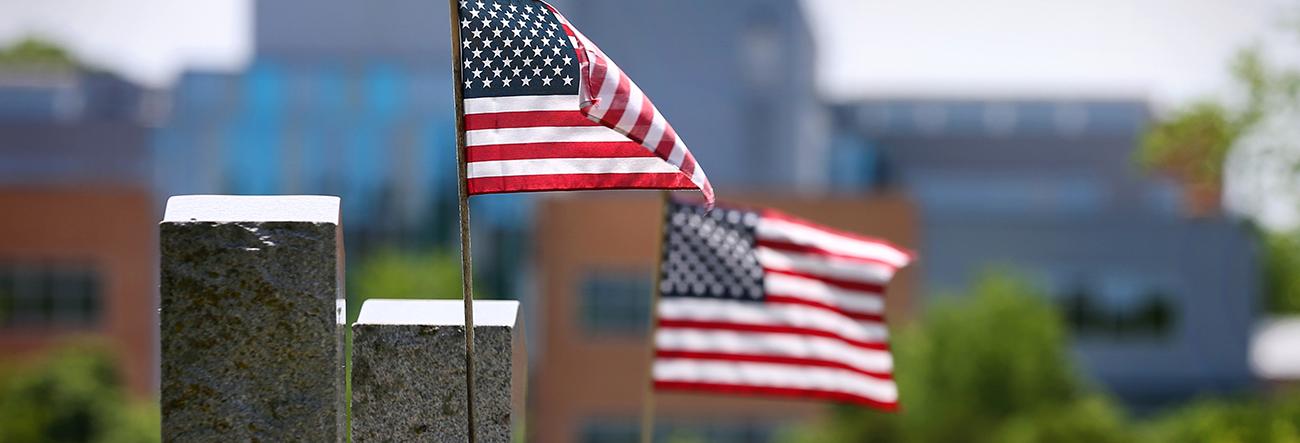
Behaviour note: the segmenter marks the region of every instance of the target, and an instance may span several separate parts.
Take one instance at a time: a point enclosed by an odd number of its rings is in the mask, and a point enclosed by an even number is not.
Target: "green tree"
[[[1233,401],[1215,400],[1204,400],[1164,415],[1144,426],[1143,440],[1160,443],[1245,443],[1249,442],[1300,443],[1300,395],[1296,391],[1289,394],[1267,399],[1245,399]]]
[[[0,377],[0,442],[76,442],[131,443],[159,441],[159,416],[157,403],[132,401],[124,391],[116,366],[111,356],[99,345],[75,344],[58,350],[39,361],[15,364]]]
[[[1297,79],[1296,73],[1272,69],[1265,63],[1258,49],[1253,48],[1240,51],[1231,65],[1231,73],[1244,100],[1234,106],[1212,99],[1199,100],[1173,112],[1149,127],[1135,156],[1139,165],[1177,180],[1195,197],[1212,200],[1214,207],[1198,208],[1204,211],[1216,210],[1223,183],[1225,163],[1233,149],[1237,147],[1240,140],[1254,129],[1270,113],[1294,97]]]
[[[1265,308],[1271,313],[1300,313],[1300,230],[1282,233],[1263,233],[1263,266],[1264,270],[1263,287],[1265,298]]]
[[[457,254],[445,252],[409,252],[394,248],[388,248],[372,253],[363,259],[349,279],[348,301],[349,319],[354,320],[364,300],[371,298],[419,299],[461,299],[460,261]],[[486,294],[476,291],[476,299],[490,298]]]
[[[61,69],[76,68],[78,64],[68,51],[51,42],[34,38],[28,38],[18,42],[11,46],[0,51],[0,67],[35,68],[50,68]]]
[[[790,436],[790,442],[1072,442],[1112,442],[1129,440],[1122,416],[1108,399],[1094,392],[1078,377],[1069,356],[1063,323],[1056,309],[1046,301],[1046,296],[1023,280],[1001,273],[988,273],[979,280],[966,297],[950,296],[937,299],[917,322],[897,336],[893,345],[900,396],[900,413],[886,414],[860,408],[838,407],[826,423],[815,424]]]

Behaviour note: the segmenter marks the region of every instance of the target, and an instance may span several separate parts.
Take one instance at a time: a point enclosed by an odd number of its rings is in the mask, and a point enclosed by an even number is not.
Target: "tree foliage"
[[[926,314],[896,337],[893,346],[901,405],[899,414],[887,414],[852,406],[837,406],[826,420],[789,430],[780,440],[786,443],[851,443],[1008,442],[1012,443],[1055,442],[1247,443],[1256,442],[1300,443],[1300,391],[1285,392],[1269,398],[1207,399],[1142,420],[1130,420],[1113,402],[1080,378],[1073,368],[1061,319],[1037,289],[1008,274],[991,273],[983,277],[964,297],[949,296],[933,302]]]
[[[1203,443],[1236,443],[1255,442],[1300,443],[1300,393],[1293,392],[1268,399],[1248,399],[1233,401],[1205,400],[1162,416],[1146,426],[1144,440],[1158,442]]]
[[[1265,307],[1269,312],[1295,314],[1300,312],[1300,230],[1286,233],[1264,233],[1263,286],[1265,297]]]
[[[892,347],[896,358],[896,378],[900,392],[901,412],[891,415],[849,406],[837,408],[828,422],[791,434],[791,442],[1047,442],[1129,442],[1122,416],[1109,400],[1090,390],[1079,378],[1069,357],[1063,323],[1055,309],[1036,288],[1008,274],[990,273],[981,278],[966,297],[950,296],[934,301],[921,319],[897,336]]]
[[[349,280],[349,318],[354,320],[364,300],[371,298],[416,299],[461,299],[460,258],[453,253],[428,251],[410,252],[394,248],[379,250],[365,257]],[[477,299],[491,298],[481,293],[475,293]]]
[[[1244,97],[1235,107],[1213,99],[1200,100],[1175,111],[1171,115],[1158,121],[1148,130],[1137,153],[1137,162],[1145,168],[1163,173],[1191,187],[1217,191],[1222,187],[1224,166],[1229,154],[1243,136],[1256,127],[1267,114],[1294,99],[1300,83],[1300,75],[1294,72],[1275,70],[1267,65],[1256,48],[1240,51],[1230,67],[1239,93]]]
[[[40,360],[12,366],[0,378],[0,442],[71,442],[134,443],[160,441],[158,404],[133,401],[125,393],[113,358],[101,347],[79,343],[56,351]]]
[[[28,38],[0,51],[0,67],[37,68],[72,68],[79,65],[70,53],[61,47],[51,42],[34,38]]]

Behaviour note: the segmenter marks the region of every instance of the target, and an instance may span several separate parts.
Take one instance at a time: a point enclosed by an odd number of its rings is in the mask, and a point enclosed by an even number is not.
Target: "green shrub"
[[[156,403],[133,401],[125,392],[113,358],[101,346],[78,344],[59,349],[39,360],[13,366],[0,375],[0,442],[61,442],[136,443],[160,440],[159,413]]]

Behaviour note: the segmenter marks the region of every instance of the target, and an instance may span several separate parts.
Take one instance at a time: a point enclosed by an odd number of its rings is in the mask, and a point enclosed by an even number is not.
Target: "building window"
[[[649,310],[652,297],[650,271],[624,271],[601,271],[589,272],[582,278],[580,290],[580,305],[583,327],[590,333],[609,333],[633,335],[644,334],[647,329]]]
[[[100,278],[93,268],[87,265],[60,263],[0,263],[0,329],[13,328],[82,328],[95,326],[99,321],[102,309],[102,286]]]
[[[1071,329],[1078,336],[1088,338],[1100,337],[1121,338],[1155,338],[1168,336],[1175,326],[1177,319],[1176,311],[1170,302],[1171,296],[1163,291],[1151,289],[1136,295],[1134,299],[1122,304],[1107,302],[1105,298],[1085,285],[1079,284],[1059,298],[1064,318]]]

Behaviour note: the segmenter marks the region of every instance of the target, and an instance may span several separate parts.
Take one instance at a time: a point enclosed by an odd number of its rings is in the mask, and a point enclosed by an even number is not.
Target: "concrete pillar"
[[[461,300],[372,300],[364,303],[357,321],[353,326],[352,435],[355,442],[394,441],[421,441],[462,443],[467,441],[463,305]],[[478,441],[484,443],[510,443],[515,433],[522,430],[527,361],[518,301],[476,301],[474,306],[476,367],[476,402],[475,416]]]
[[[170,198],[160,230],[161,268],[161,394],[162,436],[164,441],[301,441],[342,442],[345,438],[343,333],[344,329],[343,244],[337,196],[179,196]]]

